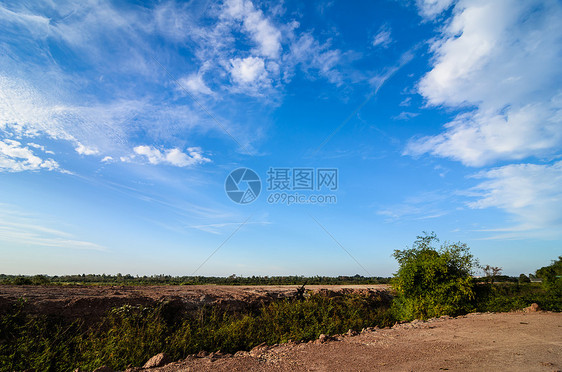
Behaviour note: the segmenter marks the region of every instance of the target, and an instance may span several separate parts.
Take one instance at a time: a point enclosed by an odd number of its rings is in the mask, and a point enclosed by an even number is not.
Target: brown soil
[[[149,306],[165,300],[178,302],[187,310],[194,310],[204,305],[216,304],[226,306],[233,310],[239,310],[269,302],[276,299],[292,297],[296,294],[297,285],[274,286],[229,286],[207,285],[179,286],[133,286],[79,285],[44,286],[25,285],[21,286],[0,285],[0,314],[10,310],[12,305],[21,298],[26,300],[26,310],[31,313],[95,320],[103,316],[110,308],[127,304]],[[374,292],[388,289],[388,285],[338,285],[334,286],[310,285],[305,289],[320,292],[326,291],[335,292]]]
[[[390,329],[367,330],[356,336],[340,336],[321,344],[319,340],[308,343],[258,347],[249,352],[239,352],[234,355],[210,354],[202,357],[190,356],[185,360],[149,370],[162,372],[183,371],[391,371],[437,371],[441,370],[484,371],[558,371],[562,369],[562,314],[544,312],[520,313],[473,314],[457,318],[441,318],[425,322],[416,322],[397,325]]]

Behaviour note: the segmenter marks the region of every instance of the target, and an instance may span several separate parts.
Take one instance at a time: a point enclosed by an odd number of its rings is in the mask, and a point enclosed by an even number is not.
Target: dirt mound
[[[205,305],[218,305],[236,311],[240,311],[267,303],[277,299],[294,297],[299,286],[226,286],[207,285],[187,286],[87,286],[75,285],[53,286],[41,286],[25,285],[21,286],[1,285],[0,290],[0,313],[5,313],[11,310],[14,304],[21,300],[25,303],[24,307],[27,312],[34,314],[61,316],[69,319],[80,318],[94,321],[105,315],[110,308],[126,305],[141,306],[151,306],[163,301],[171,301],[189,311],[195,310]],[[386,285],[329,286],[315,286],[306,286],[309,291],[322,293],[332,296],[351,293],[366,294],[385,298],[389,296]]]

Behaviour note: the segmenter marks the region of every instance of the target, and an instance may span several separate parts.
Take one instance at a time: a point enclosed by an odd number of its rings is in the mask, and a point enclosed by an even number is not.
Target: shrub
[[[559,256],[557,261],[552,261],[551,265],[547,266],[541,268],[536,271],[536,276],[543,280],[543,284],[546,290],[550,293],[557,296],[562,296],[562,256]]]
[[[473,310],[472,302],[474,298],[472,273],[473,269],[477,264],[466,245],[460,242],[455,244],[445,243],[438,249],[431,245],[438,240],[434,233],[428,234],[426,232],[424,236],[419,236],[410,249],[396,250],[393,255],[399,264],[399,270],[394,276],[392,282],[396,295],[393,305],[393,312],[398,319],[409,320],[416,318],[423,319],[445,315],[456,315]]]
[[[525,283],[529,283],[531,282],[529,277],[528,276],[524,274],[520,274],[518,281],[521,284]]]

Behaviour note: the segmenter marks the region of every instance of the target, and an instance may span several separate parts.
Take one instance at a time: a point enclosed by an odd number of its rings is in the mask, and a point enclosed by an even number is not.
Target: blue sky
[[[0,272],[12,274],[117,273],[191,275],[390,275],[397,267],[390,254],[411,244],[422,231],[435,231],[442,241],[466,242],[481,263],[504,267],[505,274],[531,273],[562,253],[562,6],[559,1],[463,1],[441,0],[346,2],[262,2],[245,0],[207,1],[110,2],[101,1],[1,1],[0,9]],[[338,169],[337,203],[268,204],[267,171],[272,168]],[[252,168],[262,179],[262,192],[254,202],[243,205],[232,202],[223,190],[228,173],[240,167]]]

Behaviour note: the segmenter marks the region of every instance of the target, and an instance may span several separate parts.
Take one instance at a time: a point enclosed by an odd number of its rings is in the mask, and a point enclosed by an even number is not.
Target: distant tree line
[[[128,274],[120,274],[115,275],[99,274],[82,274],[57,276],[39,275],[29,276],[0,274],[0,284],[21,285],[75,284],[96,284],[119,285],[202,285],[206,284],[225,285],[339,285],[362,284],[386,284],[390,282],[390,278],[382,277],[365,277],[360,275],[331,277],[327,276],[314,276],[310,277],[300,276],[255,276],[247,277],[232,275],[228,277],[184,276],[159,275],[143,276],[135,276]]]

